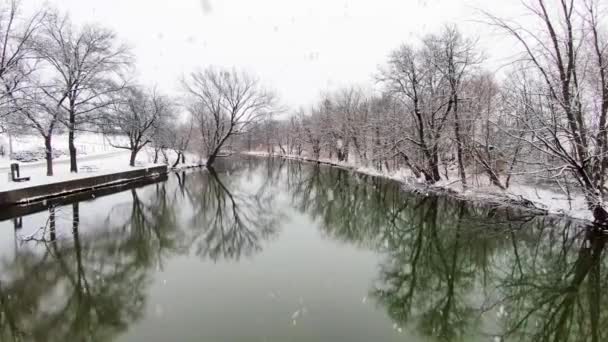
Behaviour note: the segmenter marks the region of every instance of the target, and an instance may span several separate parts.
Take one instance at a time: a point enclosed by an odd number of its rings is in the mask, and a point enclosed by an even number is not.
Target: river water
[[[550,217],[535,217],[523,212],[466,203],[452,199],[404,192],[393,182],[327,167],[275,159],[247,158],[223,161],[214,172],[200,170],[170,175],[167,181],[82,202],[56,206],[34,214],[0,222],[0,341],[423,341],[608,341],[607,314],[605,239],[601,233],[567,220]]]

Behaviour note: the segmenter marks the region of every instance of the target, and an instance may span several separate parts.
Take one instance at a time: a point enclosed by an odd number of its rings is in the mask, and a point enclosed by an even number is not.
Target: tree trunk
[[[382,153],[382,149],[380,139],[380,129],[378,125],[376,125],[375,132],[375,152],[373,158],[374,160],[375,158],[375,164],[376,169],[381,170],[382,166],[382,161],[380,157]]]
[[[208,158],[206,165],[207,167],[211,167],[215,161],[216,157],[217,159],[217,154],[219,153],[226,142],[231,136],[233,131],[233,127],[231,127],[225,136],[220,140],[219,141],[211,155]]]
[[[350,148],[349,144],[345,144],[343,151],[343,161],[344,161],[348,162],[350,153]]]
[[[176,159],[173,165],[172,164],[172,168],[175,168],[179,163],[181,159],[182,155],[181,151],[180,153],[179,151]]]
[[[135,165],[136,158],[138,151],[138,149],[136,148],[134,149],[132,149],[131,152],[129,165],[132,167],[136,166]]]
[[[590,208],[593,214],[595,223],[602,226],[605,230],[608,223],[608,212],[601,202],[600,204],[598,199],[594,199],[590,204]]]
[[[165,164],[167,164],[168,166],[169,162],[168,157],[165,149],[162,149],[161,152],[162,153]]]
[[[405,153],[401,152],[399,152],[403,158],[405,163],[410,169],[414,174],[416,178],[420,178],[421,174],[420,168],[411,163],[409,158]]]
[[[156,148],[155,147],[154,163],[155,164],[159,163],[158,162],[159,153],[160,149]]]
[[[426,178],[427,176],[427,181],[437,182],[441,180],[441,177],[439,167],[439,155],[438,157],[439,152],[437,147],[436,146],[432,148],[431,159],[429,162],[430,174],[427,172],[425,172]],[[430,180],[429,178],[430,175]]]
[[[316,142],[313,142],[313,147],[312,145],[313,153],[313,159],[318,160],[320,157],[321,149],[318,142],[314,141]],[[331,149],[330,152],[331,154]],[[331,160],[331,157],[330,158]]]
[[[207,167],[211,167],[215,161],[219,152],[221,148],[221,143],[211,154],[208,158],[206,164]]]
[[[502,190],[506,190],[505,186],[503,186],[498,177],[498,176],[493,170],[489,169],[486,168],[486,173],[490,179],[490,180],[492,183],[493,184]]]
[[[492,160],[492,156],[486,147],[486,152],[483,154],[474,148],[472,152],[477,159],[477,164],[481,166],[482,170],[486,173],[492,183],[492,184],[496,186],[502,190],[506,190],[506,187],[502,185],[499,174],[498,167],[496,167],[496,160]]]
[[[460,130],[460,124],[458,112],[458,99],[456,96],[454,103],[454,116],[455,120],[454,125],[454,129],[456,141],[458,165],[460,175],[463,188],[467,187],[466,174],[464,164],[463,147],[463,143]]]
[[[210,156],[207,160],[206,165],[207,167],[211,167],[213,164],[216,158],[213,154],[212,156]]]
[[[9,130],[8,134],[9,142],[9,158],[12,158],[13,154],[13,141],[11,132]]]
[[[45,138],[45,155],[47,171],[47,176],[53,176],[53,159],[52,152],[51,135],[50,135],[46,137]]]
[[[74,139],[75,141],[75,118],[74,113],[70,113],[69,120],[68,131],[69,129],[68,135],[69,143],[70,165],[70,172],[74,173],[78,173],[76,154],[76,149]]]

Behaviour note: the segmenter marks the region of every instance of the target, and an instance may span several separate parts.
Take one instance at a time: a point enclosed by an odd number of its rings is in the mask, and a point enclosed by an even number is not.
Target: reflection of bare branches
[[[197,248],[196,253],[203,257],[208,257],[215,261],[221,258],[238,260],[241,256],[250,256],[257,252],[261,251],[261,244],[263,240],[268,238],[276,233],[278,224],[283,216],[273,208],[273,198],[269,190],[268,183],[264,184],[252,194],[238,188],[232,191],[221,181],[219,176],[214,169],[209,169],[201,194],[201,198],[197,201],[199,206],[194,217],[196,225],[205,229],[199,231],[195,239]]]
[[[2,328],[6,327],[13,341],[20,341],[25,339],[26,334],[19,326],[17,320],[14,316],[9,303],[10,299],[10,295],[7,294],[3,287],[2,282],[0,282],[0,312],[3,318],[2,320],[3,324],[0,324],[0,330],[5,330]],[[0,336],[4,336],[1,332]]]
[[[72,204],[71,239],[47,240],[33,246],[40,247],[38,251],[27,249],[20,250],[16,259],[3,265],[3,274],[8,281],[0,285],[0,340],[19,341],[94,341],[109,340],[125,330],[132,321],[140,317],[144,306],[142,292],[146,283],[148,269],[133,257],[134,249],[130,247],[130,240],[115,232],[104,231],[85,240],[80,237],[80,209],[78,204]],[[49,211],[49,224],[54,221],[54,211]],[[63,223],[57,222],[57,229]],[[8,319],[9,325],[3,325]]]
[[[46,242],[47,240],[45,237],[46,232],[49,225],[47,220],[47,222],[44,226],[39,228],[34,232],[29,235],[21,237],[19,239],[22,243],[33,242]]]
[[[55,205],[54,206],[49,207],[49,214],[46,221],[44,225],[29,235],[25,236],[19,238],[22,244],[30,242],[52,242],[56,240],[56,226],[57,216],[56,214],[60,212],[60,209],[56,209]],[[47,229],[49,232],[49,238],[46,237]]]
[[[554,338],[559,334],[566,336],[575,336],[570,330],[576,320],[583,318],[578,314],[570,315],[565,313],[577,308],[582,299],[578,294],[575,300],[571,291],[587,284],[586,298],[599,299],[599,286],[589,284],[608,280],[599,274],[598,262],[590,266],[589,260],[599,260],[600,251],[579,253],[577,263],[572,260],[576,253],[546,253],[546,249],[577,250],[577,233],[580,229],[571,222],[548,216],[536,216],[513,208],[494,208],[475,203],[465,203],[451,198],[405,194],[395,184],[334,169],[304,164],[288,164],[286,180],[294,206],[320,222],[322,231],[332,238],[370,247],[387,255],[380,267],[379,279],[372,290],[372,295],[387,311],[396,324],[414,326],[425,336],[432,336],[445,340],[457,340],[481,328],[476,326],[485,320],[486,310],[504,310],[510,313],[498,319],[509,321],[513,336],[527,330],[536,331],[532,326],[536,324]],[[601,313],[601,307],[589,308],[588,328],[580,335],[593,341],[598,335],[593,327],[608,323]],[[538,271],[550,264],[571,265],[571,268],[557,268],[543,272]],[[556,299],[560,307],[551,310],[543,309],[547,302]],[[521,335],[523,340],[542,340],[540,332],[532,335]],[[528,303],[516,310],[511,301],[521,300]],[[501,297],[501,301],[495,301],[499,293],[510,293],[516,296]],[[536,291],[546,293],[538,299],[530,297]],[[536,312],[529,315],[522,314],[522,309]],[[565,278],[571,281],[557,287]],[[508,273],[502,269],[506,264],[509,268]],[[510,320],[519,317],[517,324]],[[496,288],[498,280],[503,285]]]
[[[132,200],[124,212],[112,209],[101,230],[90,236],[79,235],[79,206],[73,207],[72,233],[49,244],[50,216],[41,241],[46,248],[39,254],[23,248],[16,261],[9,261],[2,275],[11,280],[0,282],[0,340],[31,337],[34,341],[93,340],[103,334],[110,336],[124,329],[142,313],[148,271],[161,265],[165,256],[192,252],[214,261],[247,257],[261,251],[265,240],[275,235],[283,217],[275,196],[286,186],[293,208],[315,219],[324,237],[375,250],[383,256],[371,293],[398,327],[415,327],[420,334],[442,340],[462,340],[482,330],[493,336],[521,341],[608,340],[608,333],[601,329],[607,322],[608,304],[602,290],[608,286],[608,277],[602,273],[605,266],[604,250],[606,237],[591,229],[583,231],[573,223],[550,217],[534,217],[517,211],[488,208],[441,197],[406,194],[394,183],[345,171],[286,161],[248,160],[240,164],[226,164],[225,172],[193,172],[176,175],[167,182],[131,192]],[[61,301],[51,313],[36,315],[56,292]],[[19,297],[19,306],[11,299]]]
[[[510,314],[504,319],[508,327],[501,337],[518,338],[522,340],[549,341],[587,340],[592,341],[604,341],[608,335],[601,327],[608,323],[607,314],[600,309],[606,306],[600,293],[608,284],[608,279],[600,274],[604,264],[603,252],[606,244],[606,236],[592,228],[580,231],[565,228],[556,234],[551,232],[540,235],[533,246],[513,246],[516,260],[511,269],[499,279],[500,297],[487,308],[505,308]]]

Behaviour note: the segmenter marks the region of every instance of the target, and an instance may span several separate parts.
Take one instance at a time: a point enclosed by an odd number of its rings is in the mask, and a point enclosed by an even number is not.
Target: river
[[[215,171],[197,170],[169,175],[166,181],[86,201],[58,206],[30,215],[0,222],[0,341],[8,341],[346,341],[607,341],[608,304],[604,289],[608,288],[604,235],[577,222],[510,209],[490,207],[447,198],[404,192],[395,182],[308,163],[251,157],[222,161]]]

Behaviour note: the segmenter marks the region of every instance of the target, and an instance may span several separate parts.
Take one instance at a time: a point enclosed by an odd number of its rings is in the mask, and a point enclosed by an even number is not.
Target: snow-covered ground
[[[30,181],[24,182],[11,182],[9,179],[10,168],[0,168],[0,172],[6,176],[0,178],[0,191],[11,190],[64,181],[84,178],[143,168],[153,166],[153,164],[140,164],[136,167],[132,167],[128,166],[129,152],[117,152],[100,155],[88,155],[79,159],[79,173],[69,173],[69,157],[61,157],[54,161],[54,176],[50,177],[46,176],[46,166],[45,162],[36,162],[31,165],[27,163],[20,164],[20,173],[22,177],[30,177]],[[84,171],[88,169],[91,171]]]
[[[70,173],[69,155],[67,154],[67,135],[53,136],[53,148],[65,152],[65,154],[53,160],[54,175],[50,177],[46,176],[46,160],[40,160],[28,163],[10,160],[6,154],[0,157],[0,191],[17,189],[52,183],[144,168],[164,164],[164,157],[159,158],[160,163],[154,164],[153,152],[148,149],[142,150],[138,155],[135,167],[129,167],[130,151],[110,146],[102,134],[82,134],[77,137],[76,143],[78,158],[79,173]],[[34,151],[45,145],[39,136],[22,136],[13,138],[13,152]],[[16,183],[9,180],[10,166],[14,162],[20,163],[20,177],[30,177],[30,181],[26,182]],[[195,155],[187,155],[187,164],[179,164],[179,168],[198,166],[202,163]],[[176,156],[174,152],[170,150],[168,157],[170,166],[174,163]],[[7,140],[4,136],[0,141],[5,151],[8,151]]]
[[[466,198],[476,200],[498,200],[507,198],[519,201],[523,199],[532,202],[535,206],[552,214],[563,215],[577,219],[592,221],[594,216],[588,209],[583,195],[572,193],[570,199],[566,193],[555,190],[518,183],[517,181],[512,181],[508,189],[504,191],[492,185],[485,175],[475,175],[470,185],[464,190],[456,175],[449,180],[443,180],[435,184],[430,188],[448,189]],[[404,168],[389,172],[370,167],[363,167],[354,162],[340,162],[335,159],[319,158],[319,162],[350,169],[362,173],[395,180],[408,186],[417,185],[423,185],[423,181],[417,179],[409,169]],[[317,161],[303,157],[292,155],[281,155],[275,153],[275,156],[290,159],[312,161]],[[260,156],[270,156],[267,152],[252,151],[245,154]]]

